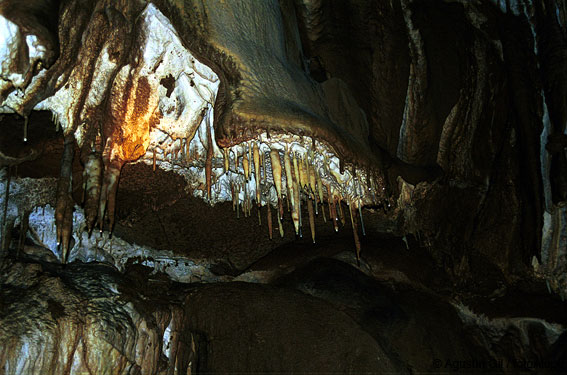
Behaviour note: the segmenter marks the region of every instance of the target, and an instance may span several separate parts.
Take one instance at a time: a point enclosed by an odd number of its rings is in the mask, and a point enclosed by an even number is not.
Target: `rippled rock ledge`
[[[231,372],[416,373],[442,370],[446,372],[495,365],[498,373],[516,373],[522,364],[546,366],[537,370],[560,371],[565,364],[565,329],[563,324],[539,318],[493,316],[481,314],[394,274],[381,273],[385,279],[370,276],[342,260],[340,255],[333,257],[319,257],[268,283],[261,273],[255,273],[256,283],[239,282],[187,283],[173,282],[166,274],[140,264],[127,264],[122,273],[110,264],[76,262],[65,265],[9,255],[3,261],[0,271],[0,367],[1,374],[181,374],[215,372],[226,373]]]

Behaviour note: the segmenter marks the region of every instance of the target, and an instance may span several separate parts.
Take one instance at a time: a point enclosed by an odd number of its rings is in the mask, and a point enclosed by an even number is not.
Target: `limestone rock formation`
[[[567,33],[564,0],[363,0],[341,1],[299,0],[29,0],[0,0],[0,281],[0,331],[6,345],[0,347],[0,373],[167,373],[197,371],[434,371],[432,359],[441,359],[444,370],[462,368],[467,360],[488,364],[514,363],[502,372],[520,369],[522,361],[548,361],[545,370],[561,369],[560,337],[566,321],[551,311],[564,311],[567,292]],[[510,348],[510,337],[527,337],[520,347]],[[381,284],[390,278],[401,290]],[[498,301],[496,310],[486,308],[487,301]],[[340,332],[326,331],[324,325],[341,327]],[[310,344],[327,354],[305,351]],[[273,316],[282,318],[280,335]],[[294,346],[293,340],[305,340],[306,346]]]

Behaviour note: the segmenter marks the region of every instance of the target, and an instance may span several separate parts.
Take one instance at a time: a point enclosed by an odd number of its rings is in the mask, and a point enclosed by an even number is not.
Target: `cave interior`
[[[567,373],[567,13],[565,0],[34,0],[0,0],[0,375],[8,374],[375,373]]]

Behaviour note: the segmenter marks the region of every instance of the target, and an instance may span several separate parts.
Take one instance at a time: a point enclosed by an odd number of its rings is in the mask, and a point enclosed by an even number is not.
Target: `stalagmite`
[[[282,193],[282,176],[281,161],[280,156],[278,151],[274,149],[270,151],[270,155],[272,168],[272,173],[275,186],[278,198],[278,216],[281,218],[283,214]]]
[[[73,201],[71,196],[72,186],[72,166],[74,155],[74,136],[71,134],[64,137],[64,148],[61,163],[61,171],[57,186],[55,215],[56,227],[56,237],[58,246],[60,246],[62,261],[66,262],[69,248],[68,248],[70,240],[72,229]]]
[[[103,170],[101,155],[96,152],[92,152],[87,155],[84,163],[85,173],[85,192],[84,209],[88,233],[91,234],[97,217],[97,212],[99,205],[101,189]]]
[[[306,199],[307,203],[309,218],[311,233],[313,243],[315,243],[315,219],[313,206],[312,202],[313,201],[308,198]]]
[[[207,153],[205,165],[205,172],[206,180],[207,196],[209,200],[211,199],[212,177],[212,169],[213,147],[213,141],[211,133],[211,127],[206,125],[207,133]]]

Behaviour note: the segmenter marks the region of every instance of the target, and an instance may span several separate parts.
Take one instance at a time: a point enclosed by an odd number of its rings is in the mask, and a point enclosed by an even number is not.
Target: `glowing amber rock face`
[[[152,94],[157,92],[157,82],[150,83],[148,77],[130,73],[124,74],[126,66],[120,73],[113,87],[111,98],[116,99],[111,102],[112,116],[110,138],[110,160],[118,159],[125,162],[136,160],[145,154],[150,142],[150,130],[159,120],[158,103],[159,99],[158,95]]]

